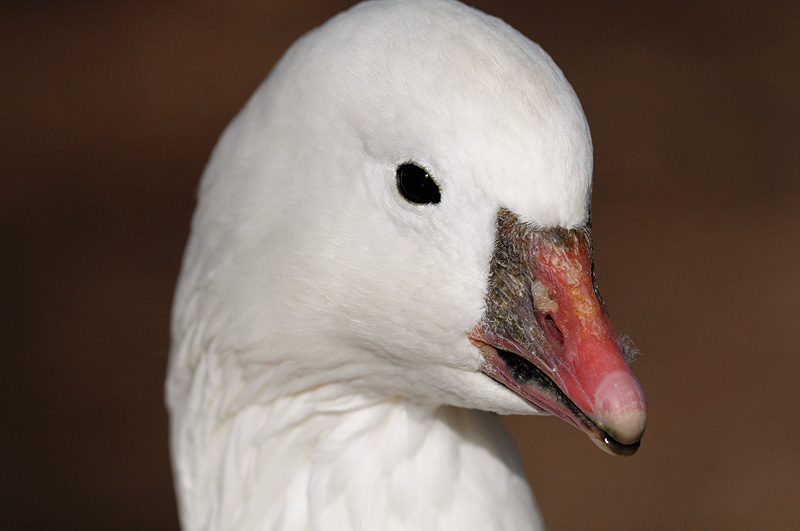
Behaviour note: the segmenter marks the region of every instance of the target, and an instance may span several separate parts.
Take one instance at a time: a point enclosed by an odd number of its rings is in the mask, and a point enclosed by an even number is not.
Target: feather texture
[[[483,315],[497,210],[507,207],[528,223],[543,227],[577,227],[587,222],[592,167],[591,139],[579,102],[560,70],[541,48],[499,20],[451,0],[363,2],[297,41],[223,134],[205,171],[174,305],[173,341],[167,386],[173,458],[182,523],[186,530],[213,529],[532,529],[540,522],[514,446],[492,412],[538,414],[536,407],[480,373],[481,354],[465,335]],[[396,192],[395,167],[411,160],[428,169],[442,191],[440,205],[413,205]]]

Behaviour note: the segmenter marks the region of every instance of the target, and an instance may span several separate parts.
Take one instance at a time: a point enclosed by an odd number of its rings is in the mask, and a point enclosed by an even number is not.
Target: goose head
[[[541,48],[498,19],[450,0],[365,2],[338,16],[296,42],[224,133],[205,172],[176,301],[168,401],[176,405],[186,400],[196,370],[210,351],[234,383],[227,391],[233,404],[272,400],[276,395],[323,387],[381,398],[401,398],[427,404],[474,408],[505,414],[554,413],[579,428],[610,453],[632,454],[645,428],[645,396],[626,359],[625,346],[614,331],[594,281],[589,213],[592,167],[592,141],[580,103],[560,70]]]

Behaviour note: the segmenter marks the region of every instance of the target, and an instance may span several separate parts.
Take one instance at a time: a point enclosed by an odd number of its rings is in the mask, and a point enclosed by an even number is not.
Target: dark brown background
[[[601,453],[580,433],[553,418],[510,418],[546,521],[552,529],[800,529],[800,484],[798,283],[799,245],[800,13],[796,2],[692,1],[630,7],[633,2],[475,1],[478,7],[504,18],[545,47],[566,73],[581,98],[592,127],[596,150],[594,221],[598,277],[617,327],[629,332],[644,353],[634,366],[648,393],[651,415],[643,447],[635,457],[620,460]],[[171,296],[193,207],[195,185],[218,134],[293,40],[350,4],[347,0],[311,2],[207,2],[34,2],[0,8],[0,215],[2,219],[2,490],[3,528],[54,529],[175,529],[177,524],[168,460],[166,422],[162,397]]]

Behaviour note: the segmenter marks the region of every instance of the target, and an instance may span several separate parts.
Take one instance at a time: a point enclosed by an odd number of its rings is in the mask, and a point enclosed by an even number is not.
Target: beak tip
[[[589,417],[621,444],[632,444],[638,442],[641,438],[645,428],[647,415],[647,405],[644,393],[638,381],[632,373],[627,371],[619,371],[609,375],[600,383],[595,394],[595,412]]]

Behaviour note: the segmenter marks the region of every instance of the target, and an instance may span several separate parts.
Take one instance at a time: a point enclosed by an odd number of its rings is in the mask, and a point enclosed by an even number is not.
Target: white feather
[[[185,529],[532,529],[540,521],[513,445],[492,413],[537,413],[528,403],[479,372],[481,354],[465,336],[482,315],[497,210],[508,207],[525,220],[541,226],[578,226],[587,220],[592,166],[591,140],[579,102],[557,66],[540,48],[500,20],[450,0],[392,0],[361,3],[296,42],[224,133],[205,171],[174,307],[173,342],[167,388],[172,427],[172,449],[182,523]],[[394,177],[397,165],[410,160],[425,166],[441,188],[442,202],[435,205],[413,205],[398,194]]]

